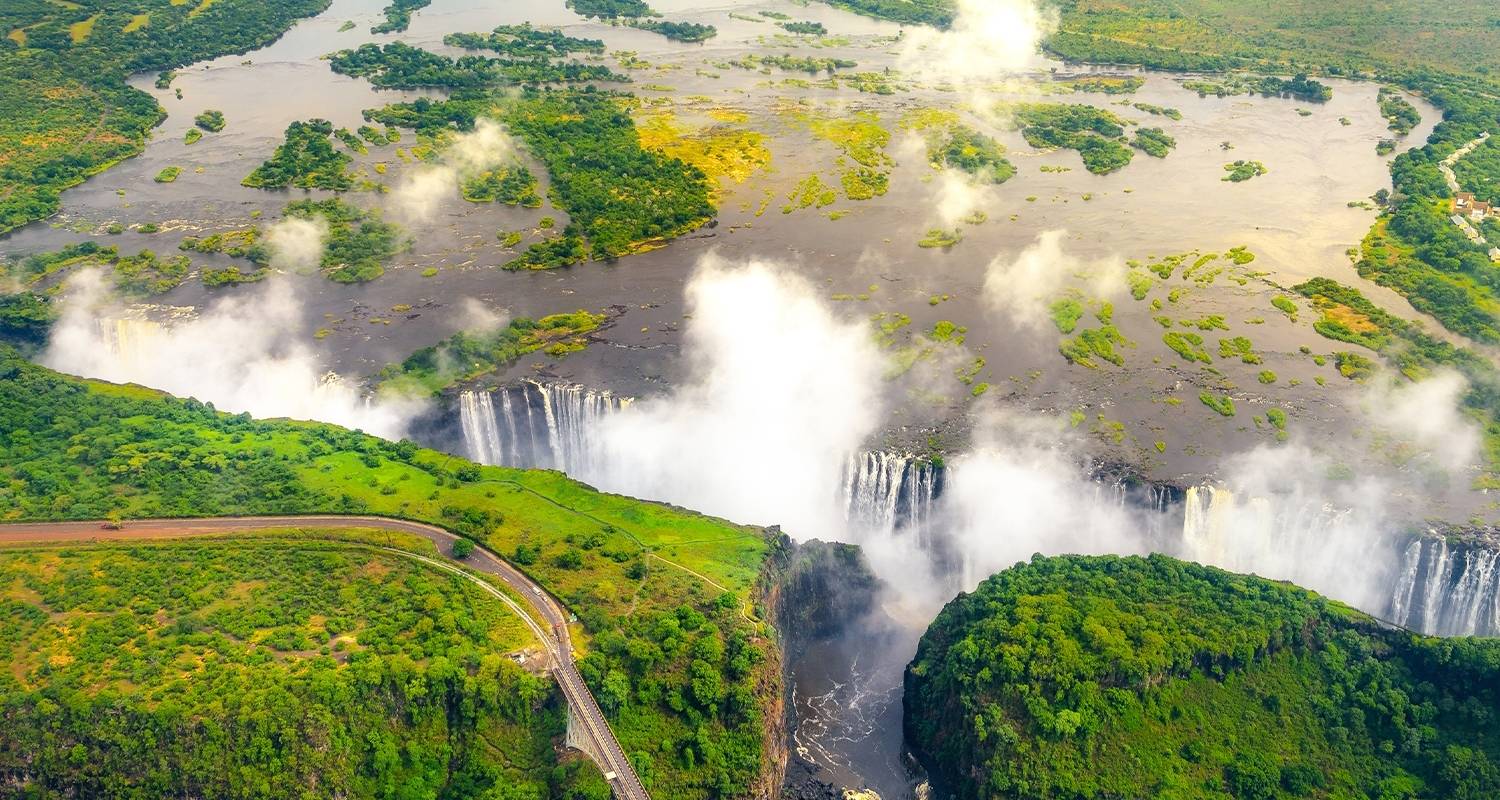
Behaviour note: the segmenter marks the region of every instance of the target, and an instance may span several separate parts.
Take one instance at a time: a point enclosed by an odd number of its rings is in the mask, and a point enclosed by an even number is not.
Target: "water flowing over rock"
[[[1475,542],[1459,541],[1450,543],[1448,537],[1430,535],[1415,539],[1406,547],[1388,613],[1391,622],[1429,634],[1449,636],[1500,636],[1500,551]]]
[[[842,484],[845,506],[845,518],[851,525],[875,532],[915,531],[924,547],[931,545],[931,525],[943,489],[944,469],[929,458],[884,451],[865,451],[850,455]]]
[[[1140,480],[1122,466],[1084,465],[1093,492],[1077,501],[1128,515],[1138,550],[1164,552],[1219,567],[1297,583],[1344,600],[1414,630],[1437,635],[1500,635],[1500,550],[1428,536],[1409,543],[1349,509],[1330,506],[1316,498],[1243,496],[1223,487],[1204,485],[1183,489]],[[528,380],[490,391],[466,390],[457,397],[463,449],[471,459],[485,464],[558,469],[584,480],[608,486],[609,468],[601,432],[604,419],[627,408],[633,399],[575,384]],[[835,501],[842,509],[850,541],[868,543],[887,536],[907,540],[931,562],[935,576],[947,576],[958,590],[964,586],[967,558],[960,544],[948,540],[953,500],[944,494],[954,470],[925,455],[871,449],[848,457]]]
[[[459,410],[465,448],[470,459],[484,464],[531,468],[558,469],[584,479],[600,474],[601,449],[596,435],[602,418],[629,405],[632,399],[574,384],[526,380],[519,384],[490,391],[468,390],[459,394]]]

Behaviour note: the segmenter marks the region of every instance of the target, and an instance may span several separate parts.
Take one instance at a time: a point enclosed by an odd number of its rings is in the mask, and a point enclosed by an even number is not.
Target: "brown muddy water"
[[[539,374],[645,396],[682,379],[683,286],[703,256],[777,262],[805,276],[851,319],[893,311],[910,315],[914,332],[948,319],[968,329],[958,360],[986,359],[975,380],[992,386],[982,402],[951,377],[920,388],[894,380],[893,440],[909,444],[934,432],[961,444],[971,412],[983,403],[1066,415],[1076,410],[1102,429],[1096,447],[1156,480],[1189,484],[1212,479],[1224,456],[1270,441],[1274,433],[1250,420],[1273,405],[1287,410],[1294,428],[1337,457],[1358,462],[1371,444],[1350,420],[1362,389],[1298,349],[1327,354],[1336,346],[1312,332],[1310,308],[1295,323],[1270,305],[1271,299],[1309,276],[1326,276],[1356,286],[1393,314],[1418,318],[1405,301],[1358,278],[1347,254],[1370,228],[1375,212],[1348,205],[1390,186],[1387,161],[1374,147],[1387,133],[1372,84],[1330,80],[1335,96],[1326,104],[1257,97],[1199,97],[1175,74],[1141,73],[1146,85],[1132,95],[1038,93],[1059,77],[1092,70],[1047,61],[1000,87],[960,92],[911,85],[889,96],[783,84],[794,73],[763,74],[716,65],[751,52],[853,58],[864,72],[896,66],[902,29],[823,6],[775,2],[709,5],[691,0],[652,3],[670,19],[715,24],[721,33],[705,45],[680,45],[646,32],[584,21],[557,1],[434,0],[401,35],[368,34],[386,0],[336,0],[327,13],[301,23],[269,48],[183,68],[170,90],[155,90],[151,74],[131,81],[156,97],[169,114],[143,153],[65,193],[62,213],[0,239],[0,256],[14,258],[90,239],[131,251],[173,252],[184,236],[246,227],[275,218],[287,201],[324,192],[251,190],[238,182],[273,151],[288,123],[317,116],[353,130],[365,109],[430,93],[385,91],[330,72],[322,55],[365,42],[399,40],[444,52],[442,35],[526,21],[605,41],[611,51],[632,51],[654,66],[633,71],[633,91],[690,120],[718,107],[746,112],[749,127],[768,134],[772,167],[740,184],[726,182],[717,223],[659,249],[618,261],[543,273],[506,273],[497,231],[534,230],[544,215],[567,221],[553,206],[529,210],[448,199],[429,222],[405,221],[414,246],[373,283],[347,287],[313,275],[287,275],[303,302],[302,334],[335,371],[362,376],[457,331],[467,298],[518,317],[619,306],[625,311],[588,350],[559,360],[535,354],[514,366],[507,377]],[[1113,301],[1115,323],[1126,337],[1125,366],[1070,367],[1059,354],[1056,328],[1023,324],[985,302],[983,288],[991,261],[1006,262],[1053,229],[1064,231],[1063,251],[1080,262],[1100,262],[1121,279],[1127,260],[1244,246],[1257,256],[1243,285],[1224,277],[1207,286],[1175,279],[1151,291],[1163,310],[1085,281],[1061,281],[1091,299]],[[907,795],[912,785],[899,763],[899,669],[913,646],[909,633],[885,631],[814,647],[794,671],[801,747],[813,773],[849,786],[868,784],[888,798]],[[938,218],[940,179],[898,123],[906,112],[925,108],[949,108],[1005,144],[1019,173],[978,204],[988,216],[949,250],[917,247],[927,229],[954,223]],[[1136,153],[1131,165],[1107,177],[1089,174],[1073,151],[1038,152],[984,111],[1008,99],[1093,104],[1172,135],[1178,146],[1163,160]],[[813,171],[836,186],[838,151],[782,111],[799,100],[811,115],[872,111],[892,133],[890,191],[880,198],[780,213],[789,190]],[[1231,330],[1198,331],[1211,346],[1221,337],[1249,336],[1264,364],[1216,359],[1217,376],[1179,359],[1162,341],[1161,315],[1176,321],[1221,314]],[[824,23],[836,40],[823,48],[776,35],[774,24],[731,18],[764,10]],[[357,171],[393,187],[412,169],[395,152],[413,141],[355,156]],[[192,279],[157,301],[162,306],[197,307],[246,288],[209,291]],[[190,146],[182,143],[194,115],[212,107],[224,111],[229,127]],[[1226,419],[1197,403],[1198,389],[1220,390],[1227,379],[1240,412]],[[1261,160],[1270,173],[1243,183],[1224,182],[1223,163],[1237,159]],[[1432,106],[1413,97],[1424,121],[1400,146],[1421,143],[1440,117]],[[161,233],[106,235],[105,225],[157,222]],[[1120,102],[1178,107],[1181,121],[1146,115]],[[368,192],[345,195],[352,203],[385,208],[389,196]],[[185,167],[175,184],[155,184],[151,178],[169,164]],[[196,267],[224,266],[233,258],[192,254]],[[1271,386],[1255,379],[1266,368],[1279,377]],[[1412,504],[1433,502],[1425,491],[1412,490]]]

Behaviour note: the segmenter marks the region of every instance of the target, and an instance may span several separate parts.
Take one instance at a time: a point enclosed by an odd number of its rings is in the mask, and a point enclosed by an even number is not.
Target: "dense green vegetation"
[[[1440,0],[1351,0],[1334,5],[1307,2],[1248,4],[1234,0],[1060,0],[1060,29],[1045,42],[1050,51],[1069,58],[1183,70],[1208,71],[1247,68],[1286,72],[1323,72],[1334,75],[1360,75],[1386,67],[1402,70],[1436,69],[1454,73],[1493,75],[1500,69],[1500,26],[1496,26],[1492,8],[1482,4],[1451,3]]]
[[[1212,358],[1204,347],[1204,340],[1200,334],[1169,331],[1163,335],[1163,342],[1183,359],[1190,362],[1212,363]]]
[[[224,115],[221,111],[215,110],[207,110],[195,116],[194,121],[196,127],[208,132],[221,132],[226,126],[226,120]]]
[[[432,0],[393,0],[384,9],[385,21],[372,27],[370,32],[375,34],[405,31],[409,26],[411,17],[414,12],[429,5]]]
[[[1220,180],[1228,182],[1244,182],[1268,173],[1268,169],[1260,161],[1246,160],[1237,160],[1223,165],[1225,174]]]
[[[1377,101],[1382,115],[1388,122],[1388,129],[1403,137],[1422,121],[1416,108],[1397,91],[1388,87],[1381,87],[1378,92]]]
[[[1236,413],[1233,399],[1227,395],[1219,395],[1206,391],[1200,391],[1199,398],[1201,403],[1225,417],[1233,417]]]
[[[528,643],[528,632],[509,610],[466,581],[373,548],[288,534],[154,544],[0,550],[0,581],[14,589],[2,603],[11,626],[0,648],[7,668],[0,680],[0,769],[18,777],[22,796],[92,795],[128,798],[183,796],[264,798],[461,796],[560,797],[602,780],[596,770],[558,767],[551,740],[561,736],[565,721],[560,694],[503,656]]]
[[[314,119],[306,122],[293,121],[286,130],[284,143],[278,146],[270,158],[254,169],[241,183],[246,186],[271,189],[293,186],[306,189],[315,188],[343,191],[353,187],[353,177],[346,171],[352,157],[336,149],[331,140],[334,131],[331,122],[321,119]]]
[[[566,6],[582,16],[609,19],[641,17],[652,16],[655,12],[642,0],[567,0]]]
[[[334,198],[322,201],[302,200],[291,202],[282,210],[285,217],[307,219],[319,218],[326,222],[328,233],[322,253],[321,267],[330,279],[340,283],[368,282],[383,274],[385,263],[410,245],[399,226],[381,220],[376,212],[364,210]]]
[[[702,42],[716,35],[717,29],[711,25],[665,21],[658,19],[659,15],[642,0],[567,0],[566,6],[582,16],[624,21],[627,25],[660,34],[672,40],[687,42]]]
[[[1133,153],[1125,144],[1124,126],[1126,122],[1109,111],[1086,105],[1050,103],[1018,103],[1003,107],[1021,131],[1028,144],[1041,148],[1066,148],[1078,151],[1086,168],[1094,174],[1108,174],[1129,164]]]
[[[45,344],[52,324],[57,316],[57,311],[45,296],[29,290],[0,296],[0,340],[11,342],[27,348],[35,348]]]
[[[813,21],[781,21],[776,24],[788,32],[800,35],[811,35],[822,36],[827,34],[827,28],[821,23]]]
[[[1304,797],[1433,798],[1476,800],[1500,794],[1500,739],[1494,715],[1500,699],[1500,642],[1475,639],[1437,639],[1386,630],[1357,612],[1299,588],[1157,556],[1036,558],[993,576],[948,604],[925,633],[907,673],[904,705],[907,740],[939,788],[962,798],[1072,798],[1137,797],[1256,800]]]
[[[1144,77],[1136,76],[1113,76],[1103,75],[1095,76],[1091,75],[1066,79],[1061,84],[1076,92],[1094,92],[1115,95],[1131,94],[1139,90],[1145,83]]]
[[[485,49],[516,58],[543,58],[564,57],[573,53],[604,54],[605,46],[602,40],[570,37],[558,31],[536,29],[527,23],[520,25],[500,25],[489,34],[455,33],[444,36],[444,43],[450,46],[474,50]]]
[[[115,291],[124,297],[141,298],[162,294],[180,285],[190,270],[190,259],[184,256],[162,258],[148,248],[134,255],[124,255],[115,246],[101,246],[91,240],[64,247],[59,251],[37,254],[4,265],[4,276],[25,289],[39,289],[45,286],[50,291],[60,288],[63,275],[89,269],[97,269],[105,272]],[[36,315],[47,302],[39,295],[33,295],[33,300],[13,300],[15,312],[23,314],[22,320],[38,321]]]
[[[624,95],[584,89],[578,90],[527,90],[514,97],[464,96],[438,103],[424,99],[365,112],[371,120],[427,132],[472,128],[477,117],[491,115],[501,120],[549,170],[553,200],[571,219],[561,236],[532,245],[510,268],[542,269],[563,266],[587,259],[611,259],[649,248],[700,226],[714,216],[709,180],[698,168],[642,147]]]
[[[954,3],[950,0],[822,0],[830,5],[868,16],[906,24],[923,24],[941,28],[949,27],[954,17]]]
[[[652,19],[637,19],[629,21],[629,26],[657,33],[671,40],[692,43],[702,42],[714,37],[718,33],[715,26],[696,23],[690,23],[667,21]]]
[[[972,128],[962,125],[953,125],[938,135],[929,137],[929,161],[961,170],[986,183],[999,184],[1014,176],[1016,171],[1014,165],[1004,157],[1005,147],[992,138]]]
[[[604,65],[573,62],[554,62],[544,58],[513,59],[468,55],[455,59],[399,42],[382,45],[366,43],[356,49],[340,51],[329,56],[330,67],[337,73],[368,79],[375,86],[387,88],[424,88],[469,89],[503,85],[547,83],[551,82],[628,81],[626,76],[616,73]]]
[[[760,779],[764,709],[780,699],[778,660],[762,626],[745,612],[771,542],[762,533],[666,506],[603,495],[558,473],[482,467],[405,442],[390,442],[324,424],[255,420],[135,387],[112,386],[64,377],[0,348],[0,516],[7,519],[132,517],[315,512],[362,512],[395,515],[444,525],[522,563],[527,572],[578,614],[586,653],[579,666],[648,787],[658,796],[689,799],[741,796]],[[403,707],[340,701],[334,712],[399,724]],[[405,762],[396,748],[394,763],[376,762],[375,773],[400,791]],[[36,731],[15,730],[8,735],[40,736],[46,721],[37,720]],[[106,616],[97,622],[105,631],[116,631]],[[382,759],[391,751],[382,746],[370,748]],[[269,757],[276,751],[269,747],[249,750]],[[504,755],[520,764],[526,751]],[[114,728],[98,726],[99,736],[110,736]],[[140,687],[150,693],[171,683]],[[435,703],[452,693],[428,694]],[[411,713],[427,707],[406,703]]]
[[[1454,163],[1453,170],[1461,189],[1473,193],[1478,200],[1493,203],[1500,203],[1500,129],[1497,129],[1488,140]]]
[[[1175,139],[1159,128],[1138,128],[1130,144],[1153,157],[1160,158],[1165,158],[1176,145]]]
[[[542,204],[542,198],[537,191],[538,182],[535,176],[523,165],[516,163],[510,166],[484,171],[465,180],[461,187],[462,197],[472,202],[497,202],[531,208],[539,208]]]
[[[1177,108],[1164,107],[1142,102],[1135,102],[1131,104],[1133,108],[1157,116],[1164,116],[1170,119],[1177,120],[1182,120],[1182,113]]]
[[[84,0],[64,2],[17,0],[0,6],[0,32],[24,31],[0,40],[0,135],[0,233],[56,212],[61,191],[143,149],[147,132],[160,121],[163,113],[150,95],[125,85],[125,77],[132,72],[163,70],[223,54],[241,52],[270,43],[297,19],[323,10],[329,0],[218,0],[212,3],[175,4],[165,0]],[[75,42],[69,28],[91,20],[86,34]],[[139,14],[149,14],[149,25],[130,25]]]
[[[418,396],[435,394],[458,383],[467,382],[508,366],[524,355],[540,350],[556,358],[587,347],[587,336],[599,328],[608,317],[580,310],[574,313],[550,315],[537,320],[518,318],[496,331],[476,333],[460,332],[436,345],[418,350],[400,364],[387,366],[379,375],[379,387],[382,392],[403,396]]]
[[[833,57],[798,56],[790,54],[779,54],[765,55],[750,53],[738,59],[725,62],[729,65],[741,68],[769,73],[770,66],[787,71],[798,71],[813,75],[821,73],[831,74],[840,69],[851,69],[858,66],[857,61]]]

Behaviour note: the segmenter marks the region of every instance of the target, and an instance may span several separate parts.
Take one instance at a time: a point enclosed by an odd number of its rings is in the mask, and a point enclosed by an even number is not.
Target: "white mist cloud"
[[[307,271],[319,268],[328,234],[328,224],[322,216],[315,216],[310,219],[286,217],[269,226],[265,234],[264,241],[270,257],[270,265],[274,268],[296,271]]]
[[[509,314],[503,309],[492,308],[476,298],[466,297],[460,303],[458,317],[460,330],[471,333],[483,333],[496,330],[508,324],[510,320]]]
[[[934,181],[935,193],[932,207],[940,225],[946,228],[956,227],[965,218],[995,205],[996,196],[994,191],[989,185],[979,185],[960,171],[944,168]]]
[[[513,157],[517,151],[514,144],[502,127],[492,119],[477,119],[474,130],[458,134],[450,139],[437,164],[425,165],[406,175],[390,196],[391,205],[401,217],[412,222],[425,222],[431,220],[444,201],[452,198],[458,193],[461,180],[483,171],[495,168]]]
[[[296,339],[302,327],[301,309],[289,281],[273,278],[257,290],[218,302],[196,318],[167,326],[128,317],[108,300],[101,275],[92,270],[73,277],[71,293],[40,362],[59,371],[116,382],[131,382],[213,403],[220,410],[249,413],[259,418],[282,417],[330,422],[389,438],[400,438],[407,421],[421,406],[411,401],[367,402],[357,387],[322,369],[316,356]]]
[[[479,118],[472,131],[461,133],[454,137],[442,154],[443,162],[465,175],[491,169],[502,164],[516,153],[516,149],[510,137],[498,123],[490,119]]]
[[[676,502],[739,521],[782,525],[796,538],[839,538],[844,521],[838,501],[842,468],[850,453],[860,448],[881,420],[880,376],[884,364],[864,321],[846,322],[835,317],[813,285],[789,271],[767,262],[731,263],[711,254],[701,261],[686,290],[689,312],[684,348],[690,377],[665,398],[641,401],[606,419],[601,432],[608,474],[591,478],[615,491]]]
[[[1421,458],[1443,470],[1454,472],[1473,466],[1477,461],[1481,443],[1480,431],[1474,421],[1460,411],[1461,398],[1468,389],[1468,381],[1457,371],[1444,370],[1422,381],[1411,383],[1389,380],[1373,385],[1363,404],[1371,424],[1395,437],[1399,443],[1416,449]]]
[[[991,308],[1004,314],[1020,326],[1043,330],[1049,324],[1048,307],[1065,287],[1080,288],[1089,299],[1106,299],[1116,294],[1123,286],[1123,269],[1107,260],[1087,262],[1064,252],[1063,242],[1067,234],[1066,230],[1056,229],[1041,233],[1035,242],[1014,256],[998,255],[988,264],[983,290],[984,299]]]
[[[1290,581],[1377,614],[1382,613],[1390,594],[1389,578],[1398,559],[1388,499],[1392,488],[1375,479],[1331,479],[1329,462],[1305,448],[1290,446],[1263,446],[1226,460],[1223,484],[1229,489],[1199,490],[1187,502],[1180,556],[1193,560],[1274,579]]]
[[[1147,525],[1086,477],[1079,451],[1080,445],[1068,435],[1061,420],[995,413],[977,425],[972,450],[949,460],[950,470],[946,496],[948,537],[962,560],[961,587],[968,590],[985,577],[1035,554],[1130,554],[1148,551]]]
[[[1031,0],[958,0],[955,20],[948,31],[923,27],[907,28],[898,62],[902,73],[922,79],[960,85],[984,84],[1000,80],[1009,75],[1040,63],[1039,46],[1041,39],[1057,28],[1056,11],[1041,8]]]

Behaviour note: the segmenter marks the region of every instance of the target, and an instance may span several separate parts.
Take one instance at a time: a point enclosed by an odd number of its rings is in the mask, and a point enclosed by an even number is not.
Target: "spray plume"
[[[330,422],[389,438],[399,438],[419,405],[411,401],[367,402],[356,387],[323,370],[314,354],[293,338],[302,321],[301,307],[288,280],[273,278],[255,292],[217,302],[196,318],[169,326],[123,316],[123,310],[109,302],[104,280],[96,270],[78,274],[70,283],[71,292],[40,361],[59,371],[117,382],[130,382],[209,402],[223,410],[249,413],[260,418],[283,417]]]

